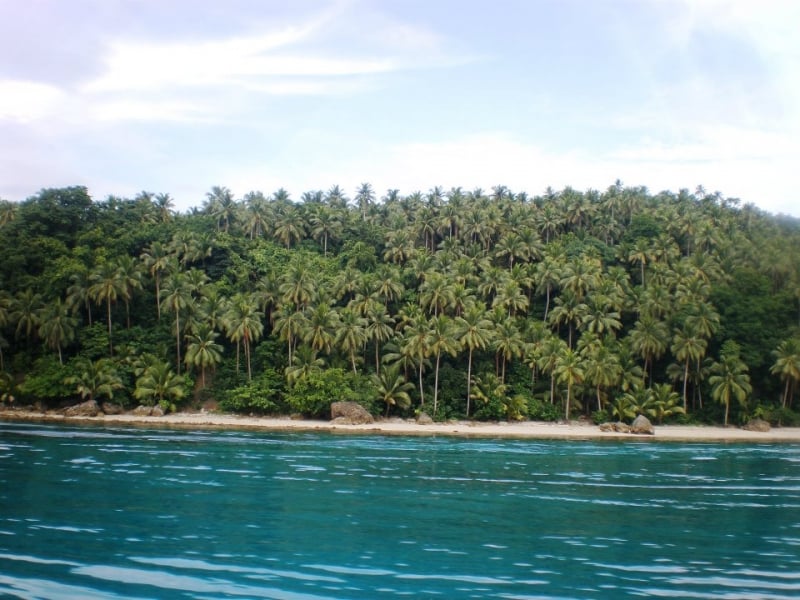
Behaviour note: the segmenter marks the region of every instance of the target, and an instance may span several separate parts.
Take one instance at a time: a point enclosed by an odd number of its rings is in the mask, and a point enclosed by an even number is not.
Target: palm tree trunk
[[[543,321],[546,323],[549,310],[550,303],[550,299],[551,287],[550,285],[547,286],[546,295],[546,304],[545,308]]]
[[[420,400],[420,406],[424,406],[424,399],[423,380],[422,375],[423,377],[423,370],[422,359],[419,368],[419,378]]]
[[[683,402],[684,412],[687,413],[687,392],[688,376],[689,360],[687,356],[685,367],[684,375],[683,392]]]
[[[161,311],[160,288],[160,276],[156,273],[155,284],[156,288],[157,308],[157,318],[160,323],[161,317]],[[90,320],[91,322],[91,317]]]
[[[245,355],[247,364],[248,382],[252,381],[251,366],[250,353],[249,340],[246,335],[243,340],[244,347],[245,351]]]
[[[597,401],[598,411],[601,411],[602,409],[601,394],[599,385],[596,386]]]
[[[109,341],[109,351],[111,356],[113,356],[112,332],[111,317],[111,302],[110,295],[107,299],[107,318]]]
[[[440,352],[437,353],[435,372],[434,400],[434,410],[433,408],[434,418],[435,418],[437,412],[438,402],[438,381],[440,361]]]
[[[570,408],[571,390],[571,383],[568,382],[567,396],[566,400],[565,409],[565,421],[569,421]]]
[[[180,375],[180,366],[181,362],[180,349],[180,336],[179,313],[179,309],[176,308],[176,342],[177,364],[177,374]]]
[[[786,408],[789,395],[790,385],[791,379],[787,377],[785,389],[783,397],[782,408]]]
[[[471,346],[470,348],[468,358],[467,388],[466,411],[466,415],[469,419],[470,408],[471,390],[471,376],[472,360],[473,350]]]

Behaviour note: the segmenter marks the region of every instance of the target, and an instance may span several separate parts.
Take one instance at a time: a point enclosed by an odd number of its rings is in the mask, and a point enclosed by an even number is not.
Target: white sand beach
[[[394,419],[377,421],[371,424],[349,425],[317,420],[300,420],[287,418],[244,416],[208,412],[176,413],[158,417],[127,414],[90,417],[67,417],[58,413],[46,413],[15,410],[0,412],[0,420],[47,422],[66,425],[88,424],[100,426],[130,426],[199,429],[255,430],[279,432],[323,432],[349,434],[405,435],[422,436],[454,436],[478,438],[556,439],[577,440],[641,440],[687,442],[774,442],[800,443],[800,428],[773,428],[767,432],[748,431],[737,427],[655,425],[655,435],[638,435],[601,431],[598,426],[584,422],[556,423],[531,421],[490,423],[462,421],[422,425],[412,421]]]

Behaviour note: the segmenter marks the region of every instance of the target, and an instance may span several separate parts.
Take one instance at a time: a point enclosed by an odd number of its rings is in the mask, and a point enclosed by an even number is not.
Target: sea
[[[580,599],[607,598],[800,599],[800,444],[667,443],[654,441],[558,441],[184,430],[63,426],[0,422],[0,598],[48,599],[259,599],[300,600],[408,598]]]

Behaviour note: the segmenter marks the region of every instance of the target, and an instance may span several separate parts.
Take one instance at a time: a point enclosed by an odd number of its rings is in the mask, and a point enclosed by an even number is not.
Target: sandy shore
[[[12,421],[48,422],[62,424],[89,424],[99,426],[129,426],[186,429],[222,429],[255,430],[279,432],[323,432],[349,434],[407,435],[422,436],[452,436],[481,438],[556,439],[583,440],[642,440],[688,442],[771,442],[800,443],[800,428],[773,428],[768,432],[753,432],[734,427],[692,426],[665,425],[655,427],[655,435],[635,435],[601,431],[597,426],[583,422],[555,423],[529,421],[516,423],[482,423],[462,421],[424,425],[402,420],[386,420],[364,425],[344,425],[323,421],[252,417],[213,413],[180,413],[157,417],[139,416],[127,414],[92,417],[66,417],[60,414],[19,411],[0,412],[0,420]]]

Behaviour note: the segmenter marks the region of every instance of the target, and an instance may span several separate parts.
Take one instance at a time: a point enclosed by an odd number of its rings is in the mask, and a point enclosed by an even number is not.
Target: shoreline
[[[57,413],[13,410],[0,412],[0,422],[32,422],[62,425],[123,426],[177,429],[232,430],[274,432],[325,433],[354,435],[441,436],[469,438],[493,438],[547,440],[625,441],[784,443],[800,443],[800,427],[772,428],[767,432],[754,432],[735,427],[678,425],[654,425],[655,435],[646,435],[601,431],[597,425],[576,421],[561,423],[526,421],[515,423],[501,422],[495,423],[462,421],[430,424],[425,425],[399,419],[377,420],[372,424],[350,425],[318,420],[299,420],[286,417],[261,417],[216,413],[174,413],[158,417],[127,414],[86,417],[68,417]]]

